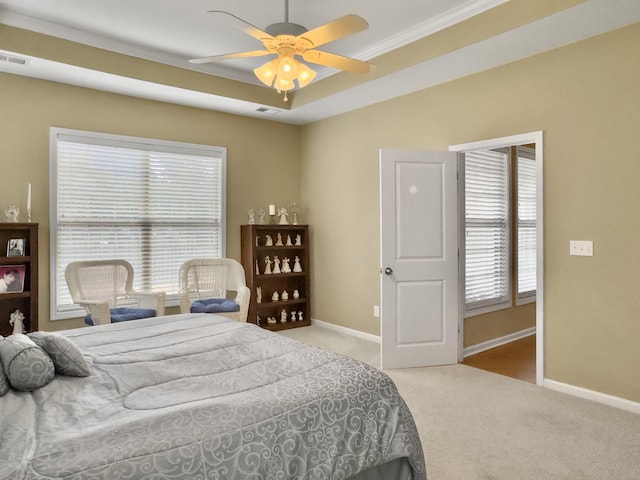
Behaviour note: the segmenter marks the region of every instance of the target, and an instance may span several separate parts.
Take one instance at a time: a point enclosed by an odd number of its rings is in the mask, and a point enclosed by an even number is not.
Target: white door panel
[[[458,325],[459,321],[457,231],[457,155],[449,152],[436,152],[389,150],[380,150],[381,197],[381,302],[382,368],[396,368],[456,363],[458,359]]]

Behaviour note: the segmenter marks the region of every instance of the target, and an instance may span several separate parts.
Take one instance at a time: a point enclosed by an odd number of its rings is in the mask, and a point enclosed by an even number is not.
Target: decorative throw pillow
[[[24,334],[13,334],[0,342],[0,359],[9,382],[13,388],[24,391],[31,391],[46,385],[55,377],[55,369],[52,361],[47,354],[28,337]]]
[[[39,331],[28,334],[30,339],[47,353],[53,362],[56,372],[63,375],[81,377],[89,376],[90,373],[88,365],[84,356],[77,346],[69,339],[63,335],[50,332]]]

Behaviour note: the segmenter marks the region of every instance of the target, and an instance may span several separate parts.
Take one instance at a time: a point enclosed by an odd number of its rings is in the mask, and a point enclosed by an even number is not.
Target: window
[[[124,258],[132,264],[135,272],[134,287],[140,290],[167,292],[167,304],[177,304],[178,275],[180,266],[185,260],[196,257],[223,257],[225,253],[225,213],[226,149],[222,148],[53,128],[51,132],[51,314],[54,319],[75,317],[83,314],[82,309],[73,304],[64,279],[65,266],[72,261],[117,258]]]
[[[498,149],[474,151],[465,153],[464,176],[465,190],[465,309],[468,316],[510,307],[512,303],[512,292],[515,292],[515,304],[520,305],[536,301],[536,246],[537,226],[536,222],[537,204],[536,197],[537,173],[534,149],[522,146]],[[510,212],[515,220],[512,226],[510,219]],[[512,193],[515,201],[510,201]]]
[[[537,230],[536,221],[536,173],[535,150],[520,145],[517,149],[517,260],[517,289],[516,304],[521,304],[536,301],[536,234]]]
[[[465,304],[467,312],[471,311],[475,314],[510,306],[511,302],[510,261],[510,181],[509,153],[507,149],[499,150],[482,150],[465,153],[464,175],[465,187]]]

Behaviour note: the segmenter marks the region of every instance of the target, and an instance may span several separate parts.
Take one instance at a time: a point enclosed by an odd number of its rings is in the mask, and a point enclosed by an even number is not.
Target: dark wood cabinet
[[[21,283],[17,291],[0,292],[0,335],[7,336],[11,334],[14,328],[9,323],[12,312],[19,310],[24,316],[24,324],[26,332],[38,331],[38,223],[0,223],[0,274],[3,278],[6,271],[16,269],[19,273],[19,279]]]
[[[245,270],[247,285],[251,291],[251,296],[247,321],[258,324],[265,329],[279,330],[310,325],[309,229],[307,225],[241,225],[241,262]],[[269,268],[272,272],[279,269],[281,273],[265,273]],[[271,246],[267,238],[271,239]]]

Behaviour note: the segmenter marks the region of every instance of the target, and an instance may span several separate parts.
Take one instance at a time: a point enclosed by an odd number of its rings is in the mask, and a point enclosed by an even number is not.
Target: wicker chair
[[[250,295],[250,290],[246,285],[244,269],[240,263],[235,260],[226,258],[218,259],[194,259],[187,261],[181,266],[179,276],[179,296],[181,313],[198,312],[215,313],[242,322],[246,322],[248,311]]]
[[[84,307],[88,315],[84,318],[87,325],[95,325],[112,323],[164,315],[166,294],[162,292],[158,293],[140,293],[133,290],[133,268],[129,262],[120,259],[110,260],[81,261],[69,263],[65,270],[65,277],[73,302]]]

